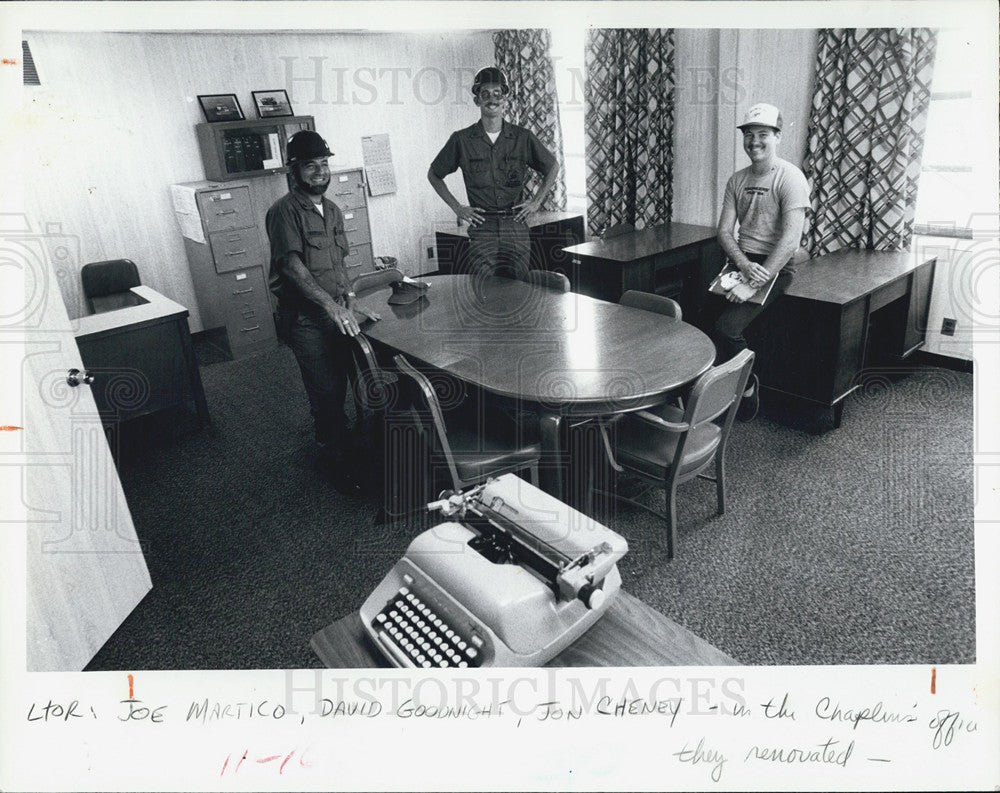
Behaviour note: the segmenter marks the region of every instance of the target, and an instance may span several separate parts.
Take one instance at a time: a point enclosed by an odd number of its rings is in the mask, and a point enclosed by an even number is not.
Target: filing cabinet
[[[181,226],[199,311],[205,330],[231,358],[239,358],[276,347],[277,341],[267,280],[267,257],[260,226],[264,218],[256,218],[250,184],[242,182],[203,182],[174,185],[172,189],[175,211]]]
[[[367,192],[363,169],[359,168],[336,170],[331,173],[331,183],[325,196],[341,208],[344,219],[345,233],[350,246],[350,253],[345,259],[349,278],[353,280],[360,275],[374,270],[374,260],[367,202]]]

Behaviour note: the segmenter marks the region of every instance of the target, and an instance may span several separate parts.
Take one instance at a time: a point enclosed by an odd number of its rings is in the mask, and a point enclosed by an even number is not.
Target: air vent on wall
[[[23,85],[30,85],[39,86],[41,85],[37,70],[27,41],[22,39]]]

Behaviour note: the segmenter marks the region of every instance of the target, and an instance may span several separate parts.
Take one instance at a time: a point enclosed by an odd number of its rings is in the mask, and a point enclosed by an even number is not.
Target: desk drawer
[[[249,188],[245,186],[236,186],[230,188],[206,191],[197,194],[197,203],[206,231],[211,232],[254,225],[251,208]]]
[[[258,266],[262,263],[262,252],[257,228],[244,228],[215,232],[209,235],[215,269],[219,273],[223,273]]]
[[[326,196],[335,203],[344,211],[365,206],[365,184],[361,170],[332,174],[330,187]]]
[[[363,208],[351,209],[343,210],[345,234],[351,246],[353,246],[371,242],[369,223],[367,210]]]
[[[881,287],[871,294],[870,301],[870,311],[875,311],[904,296],[909,292],[909,277],[903,277]]]
[[[371,244],[364,244],[360,245],[351,245],[350,254],[343,259],[348,270],[352,279],[362,273],[370,271],[374,269],[374,262],[372,252]]]

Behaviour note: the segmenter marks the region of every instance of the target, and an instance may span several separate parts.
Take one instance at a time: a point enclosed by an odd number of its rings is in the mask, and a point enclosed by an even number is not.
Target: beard
[[[323,195],[329,187],[331,177],[327,177],[322,183],[312,183],[303,180],[297,169],[294,176],[296,183],[300,190],[310,195]]]

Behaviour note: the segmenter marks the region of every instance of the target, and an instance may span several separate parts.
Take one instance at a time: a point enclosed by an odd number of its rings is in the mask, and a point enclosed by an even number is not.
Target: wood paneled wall
[[[749,164],[736,125],[752,103],[768,102],[781,108],[785,124],[778,155],[800,166],[805,152],[816,52],[816,31],[811,29],[771,30],[703,29],[676,30],[674,180],[673,220],[714,226],[718,219],[724,187],[731,173]]]
[[[311,115],[334,152],[333,167],[362,165],[361,136],[389,133],[398,191],[369,199],[374,255],[391,255],[412,272],[425,271],[435,222],[451,215],[424,178],[431,160],[452,131],[479,118],[467,88],[476,69],[494,61],[490,32],[404,33],[89,33],[25,31],[44,86],[26,90],[24,152],[26,214],[34,232],[67,235],[59,280],[71,318],[84,314],[77,271],[87,262],[121,257],[135,259],[146,284],[191,309],[191,330],[202,330],[180,233],[169,198],[170,184],[205,178],[193,126],[204,120],[196,98],[198,94],[236,93],[247,119],[257,117],[250,98],[252,90],[286,88],[296,114]],[[448,180],[456,195],[465,195],[459,175]],[[277,184],[265,186],[281,193],[283,177],[266,177]]]

